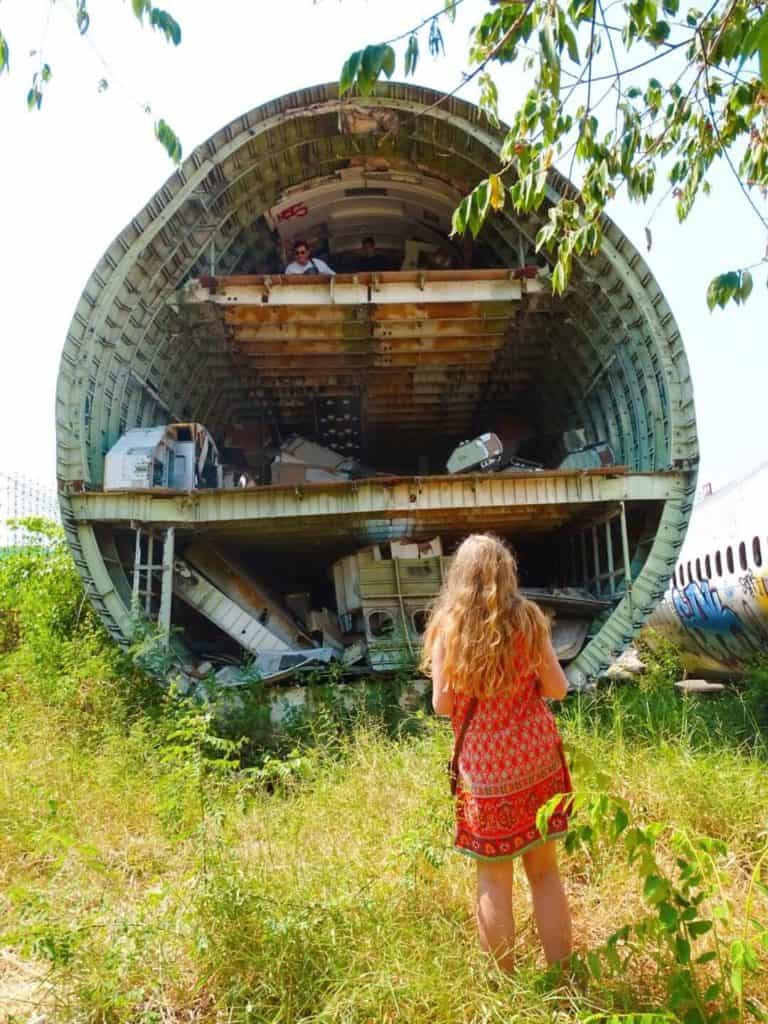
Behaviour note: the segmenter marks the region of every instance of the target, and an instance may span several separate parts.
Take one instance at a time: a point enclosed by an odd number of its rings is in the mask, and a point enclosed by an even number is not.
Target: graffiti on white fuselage
[[[728,606],[723,606],[717,589],[711,589],[708,581],[688,583],[682,590],[676,588],[672,590],[672,602],[683,625],[719,633],[727,633],[738,626],[738,619],[734,611]]]
[[[732,667],[742,665],[756,655],[768,651],[768,580],[750,571],[734,585],[724,581],[693,581],[680,588],[673,585],[661,613],[668,623],[672,611],[677,621],[677,638],[682,647],[706,655]]]
[[[704,496],[694,507],[685,540],[673,570],[669,589],[651,616],[648,624],[680,647],[686,667],[698,671],[741,669],[757,655],[768,653],[768,532],[765,525],[765,510],[768,505],[768,460],[746,476]]]

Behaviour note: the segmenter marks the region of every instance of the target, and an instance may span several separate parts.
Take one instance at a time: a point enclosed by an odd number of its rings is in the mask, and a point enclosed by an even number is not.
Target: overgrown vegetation
[[[692,1024],[768,1020],[766,847],[767,737],[759,719],[768,672],[756,672],[751,689],[702,703],[679,697],[651,671],[645,683],[570,699],[559,715],[574,766],[579,806],[564,863],[579,953],[570,971],[558,976],[544,971],[521,878],[517,888],[519,970],[511,978],[498,977],[475,948],[471,865],[451,852],[451,809],[443,773],[449,742],[445,726],[416,711],[398,733],[383,727],[381,711],[330,697],[313,721],[295,717],[276,746],[260,747],[250,726],[265,706],[256,695],[223,730],[214,708],[160,691],[109,645],[84,603],[63,545],[54,537],[0,560],[0,615],[5,639],[0,664],[0,1020],[68,1022],[263,1021],[283,1022],[604,1020],[643,1013]]]
[[[453,214],[453,233],[478,235],[486,219],[507,205],[525,220],[532,212],[546,209],[547,221],[536,233],[535,248],[550,253],[553,292],[564,293],[579,258],[601,251],[605,210],[621,190],[636,203],[658,198],[645,229],[647,247],[652,248],[651,220],[664,201],[673,200],[678,221],[685,221],[700,196],[710,194],[712,167],[724,159],[738,188],[764,233],[768,224],[761,202],[768,182],[768,11],[763,0],[717,0],[703,9],[673,0],[638,0],[609,4],[599,0],[491,0],[478,6],[477,21],[470,33],[467,68],[457,90],[476,78],[480,88],[479,104],[490,125],[499,126],[499,104],[506,98],[514,111],[500,151],[499,167],[473,188]],[[339,91],[369,94],[382,76],[392,78],[400,45],[405,76],[414,75],[427,26],[429,52],[435,57],[444,52],[440,18],[453,18],[462,0],[446,0],[432,17],[410,27],[406,17],[392,39],[351,53],[342,67]],[[760,252],[745,266],[717,275],[710,283],[706,298],[710,309],[748,300],[753,288],[752,270],[766,271],[766,255]],[[547,193],[548,170],[558,164],[580,191],[551,200]],[[516,63],[525,75],[523,87],[508,77],[494,77],[494,71]],[[660,196],[656,184],[665,179]]]

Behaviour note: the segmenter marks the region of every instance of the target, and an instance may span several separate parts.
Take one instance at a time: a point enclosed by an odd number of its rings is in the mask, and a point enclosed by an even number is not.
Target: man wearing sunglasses
[[[293,250],[295,259],[285,267],[285,274],[297,274],[301,275],[318,274],[335,275],[334,271],[321,259],[312,257],[310,248],[307,242],[303,240],[298,240],[294,243]]]

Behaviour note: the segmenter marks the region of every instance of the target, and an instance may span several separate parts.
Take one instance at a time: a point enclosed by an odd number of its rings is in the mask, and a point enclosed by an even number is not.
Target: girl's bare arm
[[[557,700],[563,699],[568,691],[568,681],[558,661],[551,639],[548,638],[545,645],[539,669],[540,686],[539,691],[541,696]]]
[[[453,693],[447,686],[443,674],[443,666],[444,654],[442,644],[438,641],[435,645],[432,656],[432,702],[435,713],[439,715],[450,716],[453,709]]]

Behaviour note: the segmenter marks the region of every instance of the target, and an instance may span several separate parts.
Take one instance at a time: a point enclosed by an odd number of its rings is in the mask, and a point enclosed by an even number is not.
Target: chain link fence
[[[27,544],[31,536],[25,528],[13,521],[35,516],[43,517],[56,522],[61,522],[57,497],[54,488],[22,475],[0,472],[0,549]]]

